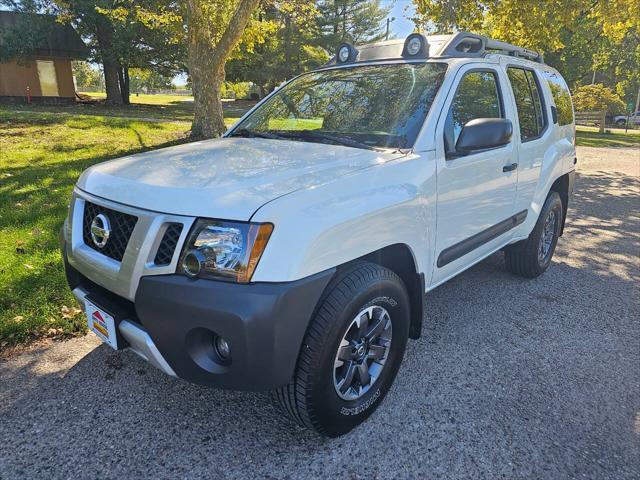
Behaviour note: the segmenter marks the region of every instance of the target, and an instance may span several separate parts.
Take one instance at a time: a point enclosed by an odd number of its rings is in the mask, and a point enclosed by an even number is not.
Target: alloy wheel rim
[[[541,263],[545,263],[549,258],[555,236],[556,226],[556,215],[554,210],[550,210],[545,219],[538,252],[538,258]]]
[[[368,392],[380,376],[386,363],[390,349],[392,338],[392,325],[391,318],[387,310],[379,306],[372,306],[363,309],[357,314],[348,327],[340,343],[335,357],[333,378],[336,392],[341,399],[349,401],[358,399]]]

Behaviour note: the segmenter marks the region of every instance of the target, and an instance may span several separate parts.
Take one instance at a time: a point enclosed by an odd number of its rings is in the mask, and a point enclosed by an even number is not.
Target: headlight
[[[193,278],[212,278],[245,283],[249,282],[273,230],[273,225],[267,223],[263,224],[232,222],[200,219],[195,224],[182,252],[178,268],[179,272]]]

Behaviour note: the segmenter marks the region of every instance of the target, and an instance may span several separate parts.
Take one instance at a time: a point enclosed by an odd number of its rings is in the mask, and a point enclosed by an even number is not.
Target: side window
[[[543,74],[546,79],[551,91],[558,114],[558,122],[560,126],[565,125],[572,124],[574,120],[573,115],[573,111],[571,98],[569,90],[563,79],[556,73],[545,71]]]
[[[545,122],[539,89],[532,72],[521,68],[509,67],[507,70],[507,74],[511,83],[515,99],[520,127],[520,133],[522,142],[538,137],[543,131]]]
[[[496,73],[487,71],[473,71],[466,74],[459,83],[446,120],[444,138],[446,153],[455,152],[455,146],[461,131],[465,124],[471,120],[478,118],[503,118]]]
[[[527,69],[526,73],[533,96],[534,104],[536,111],[536,115],[538,126],[538,130],[540,136],[546,127],[546,118],[544,106],[543,102],[542,97],[536,75],[533,71]]]

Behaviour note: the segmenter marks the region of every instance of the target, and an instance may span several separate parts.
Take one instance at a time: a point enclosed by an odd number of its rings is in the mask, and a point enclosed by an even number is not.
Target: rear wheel
[[[348,432],[369,417],[380,404],[393,382],[404,355],[409,329],[409,300],[401,279],[392,271],[375,264],[360,262],[337,276],[328,287],[320,302],[304,339],[294,378],[292,383],[273,392],[275,401],[295,421],[326,436],[338,436]]]
[[[542,274],[549,267],[558,240],[561,228],[563,215],[563,207],[560,195],[553,190],[547,198],[534,228],[529,237],[525,240],[509,246],[505,250],[505,261],[507,269],[513,273],[529,278],[534,278]]]

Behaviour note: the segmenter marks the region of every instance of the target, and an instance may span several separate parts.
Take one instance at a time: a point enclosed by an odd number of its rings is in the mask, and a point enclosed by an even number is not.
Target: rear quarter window
[[[558,115],[558,122],[560,126],[572,124],[574,120],[572,102],[569,89],[561,76],[555,72],[544,71],[543,74],[550,88],[557,111]]]

